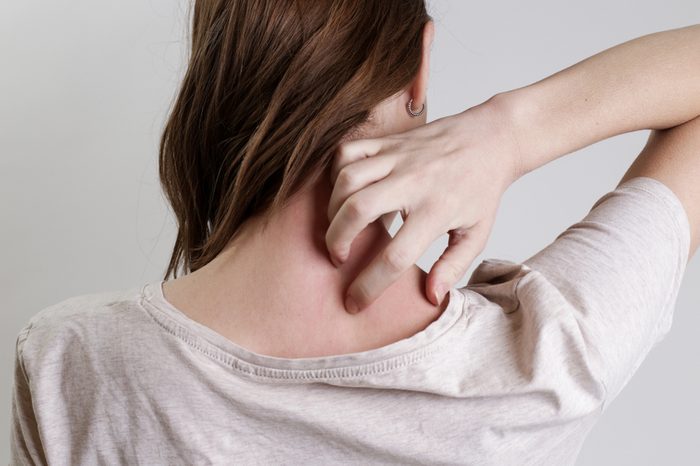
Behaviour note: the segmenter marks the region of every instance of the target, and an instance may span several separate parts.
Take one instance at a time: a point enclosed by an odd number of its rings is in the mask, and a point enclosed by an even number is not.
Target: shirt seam
[[[226,352],[202,337],[192,338],[185,334],[187,330],[183,325],[164,315],[156,317],[145,304],[146,300],[157,313],[164,313],[142,294],[139,299],[139,303],[154,321],[169,334],[175,337],[200,353],[238,372],[257,378],[272,380],[286,380],[291,381],[304,380],[317,381],[354,378],[380,374],[412,365],[441,350],[445,347],[444,338],[448,333],[450,329],[457,325],[464,315],[464,301],[463,308],[452,325],[448,327],[436,338],[419,348],[378,361],[331,368],[300,369],[288,368],[282,369],[263,366],[243,360]]]
[[[25,367],[24,352],[24,347],[29,336],[30,331],[33,326],[33,322],[30,321],[19,333],[17,338],[16,347],[17,357],[22,374],[27,382],[29,382],[29,377]]]

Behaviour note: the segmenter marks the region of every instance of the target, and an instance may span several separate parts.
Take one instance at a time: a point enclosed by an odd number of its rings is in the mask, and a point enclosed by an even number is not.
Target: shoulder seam
[[[18,363],[23,375],[28,382],[29,379],[28,374],[27,374],[24,361],[24,347],[25,343],[29,336],[30,331],[33,326],[33,321],[30,320],[30,322],[22,328],[18,334],[16,342],[16,356]]]

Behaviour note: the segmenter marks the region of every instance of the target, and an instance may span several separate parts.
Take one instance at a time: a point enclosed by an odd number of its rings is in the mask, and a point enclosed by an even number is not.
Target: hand
[[[391,241],[350,284],[347,294],[357,305],[357,311],[365,308],[417,261],[434,240],[446,232],[450,235],[448,246],[430,270],[426,284],[426,297],[437,306],[446,293],[465,273],[472,261],[484,248],[491,230],[502,194],[518,176],[519,147],[501,102],[495,97],[461,113],[439,119],[411,130],[383,137],[353,140],[340,144],[331,171],[333,189],[328,208],[329,227],[326,234],[326,243],[331,259],[336,266],[347,258],[353,240],[365,227],[387,213],[400,211],[404,223]]]

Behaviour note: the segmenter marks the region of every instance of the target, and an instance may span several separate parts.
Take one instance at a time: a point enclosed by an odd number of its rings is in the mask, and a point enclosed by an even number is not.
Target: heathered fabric
[[[252,353],[193,320],[164,300],[160,280],[127,290],[72,297],[40,311],[18,335],[13,407],[12,456],[14,464],[90,465],[105,464],[175,465],[242,464],[384,464],[573,465],[587,434],[653,348],[668,333],[689,250],[689,221],[679,200],[667,186],[652,178],[635,177],[602,197],[581,221],[571,226],[544,249],[522,263],[488,258],[478,265],[465,287],[450,289],[448,307],[438,319],[418,334],[378,349],[328,357],[285,359]]]

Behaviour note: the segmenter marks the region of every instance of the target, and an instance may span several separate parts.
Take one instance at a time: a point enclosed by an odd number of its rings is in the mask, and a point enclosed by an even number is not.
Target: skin
[[[641,129],[652,129],[648,144],[621,182],[635,175],[656,178],[674,191],[686,210],[690,226],[689,259],[698,245],[700,193],[697,130],[700,107],[700,24],[646,35],[614,46],[529,86],[498,94],[479,105],[400,134],[346,142],[339,149],[339,170],[332,200],[327,245],[333,259],[341,258],[355,235],[366,224],[385,212],[400,210],[408,217],[394,239],[349,287],[348,294],[363,309],[372,302],[423,253],[433,239],[446,231],[450,236],[448,247],[431,269],[426,282],[426,296],[442,296],[441,286],[451,286],[461,279],[469,265],[484,248],[504,191],[519,177],[563,155],[612,136]]]
[[[299,192],[278,217],[272,219],[263,233],[257,218],[247,222],[240,236],[210,263],[190,274],[164,283],[164,295],[169,302],[193,319],[209,327],[243,347],[262,354],[291,358],[350,353],[380,347],[407,337],[425,328],[441,314],[448,300],[438,305],[431,303],[424,295],[426,273],[416,265],[409,268],[386,292],[361,314],[353,315],[346,312],[343,300],[348,285],[358,273],[391,239],[381,219],[371,222],[352,243],[352,251],[342,268],[336,268],[330,260],[324,239],[329,225],[327,214],[332,188],[329,176]],[[413,82],[402,92],[374,108],[374,126],[364,131],[363,136],[372,137],[404,131],[426,123],[427,108],[420,117],[411,117],[406,110],[406,103],[413,97],[413,110],[417,112],[426,101],[430,53],[434,29],[431,21],[424,29],[422,67]]]
[[[486,244],[503,192],[518,178],[552,160],[608,137],[641,129],[652,129],[648,143],[619,183],[635,176],[648,176],[663,182],[678,196],[688,216],[691,240],[688,258],[692,257],[700,242],[700,66],[700,25],[642,36],[606,50],[529,86],[498,94],[483,103],[457,114],[425,124],[425,118],[410,118],[404,108],[411,95],[417,108],[425,101],[429,50],[433,35],[431,23],[424,32],[424,65],[409,88],[376,108],[378,126],[358,140],[346,141],[340,148],[328,177],[301,193],[279,217],[272,220],[268,233],[260,233],[254,220],[247,225],[244,234],[211,263],[194,273],[165,284],[165,297],[179,309],[237,343],[259,353],[292,358],[356,352],[378,347],[414,334],[439,317],[447,303],[439,285],[453,287]],[[447,232],[451,236],[448,247],[427,275],[414,263],[435,238]],[[400,211],[405,222],[393,240],[380,221],[385,214]],[[360,313],[350,314],[349,297],[356,303]]]

